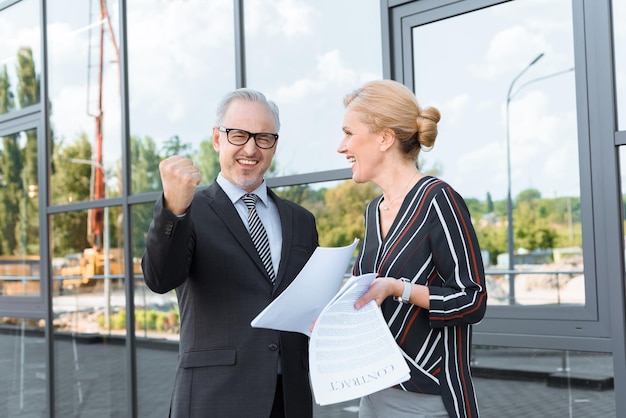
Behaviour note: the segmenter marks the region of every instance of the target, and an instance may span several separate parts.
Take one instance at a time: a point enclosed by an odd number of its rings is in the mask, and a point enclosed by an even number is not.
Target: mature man
[[[221,172],[215,182],[205,188],[196,189],[201,180],[200,172],[191,160],[177,155],[164,160],[159,165],[164,194],[156,203],[142,263],[145,281],[151,290],[162,294],[176,288],[181,318],[179,360],[170,409],[170,417],[312,417],[312,403],[308,375],[308,338],[302,334],[250,327],[250,321],[291,283],[318,245],[316,225],[312,214],[294,203],[280,198],[267,187],[264,178],[276,151],[280,125],[278,108],[261,93],[250,89],[239,89],[225,96],[218,108],[216,125],[213,129],[213,145],[219,156]]]

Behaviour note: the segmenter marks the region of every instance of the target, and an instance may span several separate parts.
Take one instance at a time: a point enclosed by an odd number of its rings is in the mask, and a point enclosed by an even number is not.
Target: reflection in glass
[[[23,296],[35,296],[40,294],[39,233],[37,165],[37,130],[29,130],[2,136],[0,146],[0,295]]]
[[[432,151],[422,153],[422,166],[455,187],[464,197],[472,215],[487,269],[487,280],[490,305],[584,305],[586,299],[583,269],[579,166],[571,5],[570,0],[558,0],[539,10],[537,1],[511,2],[413,28],[415,93],[422,106],[436,106],[442,114],[437,141]],[[458,28],[469,28],[472,38],[462,35],[468,32]],[[511,194],[511,205],[507,204],[507,194]]]
[[[350,179],[340,181],[301,185],[278,188],[274,190],[281,197],[301,205],[313,213],[316,219],[320,246],[329,247],[336,247],[350,245],[357,238],[362,241],[365,229],[364,214],[367,203],[381,194],[380,189],[372,183],[358,184]]]
[[[131,207],[133,231],[133,256],[138,266],[134,276],[135,292],[135,306],[136,334],[138,338],[154,338],[178,341],[179,336],[179,321],[180,315],[175,291],[171,291],[165,294],[158,294],[151,291],[144,283],[140,264],[146,244],[146,236],[152,217],[154,203],[135,205]]]
[[[54,289],[53,305],[56,316],[55,327],[59,332],[125,335],[125,307],[124,274],[125,264],[123,250],[123,221],[120,207],[103,208],[107,222],[102,226],[105,232],[104,247],[93,247],[88,241],[86,224],[89,218],[89,211],[59,213],[51,216],[52,241],[51,256],[53,267],[53,275]],[[134,268],[140,269],[138,261]]]
[[[103,417],[125,417],[130,416],[126,403],[128,389],[127,385],[124,338],[120,338],[115,343],[97,336],[86,334],[55,332],[54,336],[55,416],[64,417],[94,416]]]
[[[0,351],[2,355],[0,361],[0,404],[2,415],[7,417],[30,416],[34,417],[45,416],[47,409],[46,359],[47,355],[46,350],[44,330],[45,323],[43,319],[33,319],[9,317],[1,317],[0,322]]]
[[[99,2],[96,10],[90,9],[90,2],[72,0],[61,2],[51,2],[48,6],[48,21],[49,87],[51,104],[52,144],[51,204],[62,204],[74,201],[103,198],[121,194],[121,185],[117,173],[121,163],[121,131],[119,47],[117,41],[119,37],[117,1]],[[67,177],[82,178],[81,189],[69,194],[66,189],[72,180]],[[102,211],[95,211],[92,229],[98,226],[97,218],[103,216]],[[94,230],[92,240],[97,240],[102,231]]]
[[[525,417],[535,415],[547,417],[616,417],[615,402],[613,359],[611,354],[604,353],[522,348],[514,347],[472,346],[472,370],[477,398],[481,414],[488,417]]]
[[[161,190],[158,163],[166,157],[176,154],[191,156],[203,171],[203,183],[210,183],[218,172],[210,168],[215,158],[210,136],[217,104],[224,94],[235,88],[233,2],[229,0],[218,0],[209,2],[169,1],[161,7],[154,7],[154,3],[148,0],[131,1],[127,6],[129,27],[128,41],[130,114],[132,179],[132,193]]]
[[[154,397],[156,383],[159,393],[170,394],[173,387],[178,358],[178,344],[180,328],[180,315],[175,291],[171,291],[165,294],[158,294],[148,289],[143,280],[142,270],[138,268],[133,277],[135,300],[135,316],[136,336],[138,341],[137,350],[138,394],[138,416],[149,418],[166,414],[169,408],[169,396]],[[133,257],[139,264],[146,244],[146,236],[152,217],[154,203],[138,204],[131,207],[132,225]],[[156,363],[160,367],[153,367]]]
[[[103,208],[103,244],[100,248],[90,243],[88,229],[90,210],[54,214],[50,216],[51,234],[51,257],[53,264],[53,281],[56,285],[52,300],[52,307],[55,314],[54,326],[56,397],[57,416],[81,416],[87,411],[95,416],[128,416],[125,402],[119,401],[126,398],[125,362],[123,361],[126,332],[126,298],[125,293],[123,223],[121,206]]]
[[[280,196],[301,205],[311,211],[316,216],[320,245],[327,247],[345,246],[351,244],[355,238],[362,240],[364,232],[364,213],[367,203],[382,192],[372,183],[358,185],[351,180],[339,181],[275,188],[274,191]],[[179,311],[175,291],[164,294],[154,293],[145,286],[142,276],[139,272],[135,277],[135,292],[137,337],[175,340],[179,339]],[[133,243],[133,256],[138,264],[143,254],[146,236],[152,217],[153,203],[132,206]]]
[[[170,395],[174,386],[174,382],[178,361],[178,343],[174,342],[171,344],[158,344],[153,341],[144,342],[139,341],[137,348],[137,369],[138,379],[137,388],[138,400],[137,404],[138,414],[139,418],[152,418],[156,417],[167,416],[170,404]]]
[[[275,177],[349,167],[344,157],[335,152],[342,137],[343,97],[365,81],[382,78],[382,64],[380,1],[375,0],[311,1],[295,0],[290,8],[284,8],[281,2],[245,2],[246,60],[248,85],[263,92],[278,105],[281,112],[280,138],[277,144]],[[352,16],[356,19],[346,31],[346,16]]]
[[[25,0],[0,11],[0,115],[8,113],[40,103],[40,76],[41,64],[39,58],[41,54],[40,27],[38,20],[39,12],[38,2],[34,0]]]

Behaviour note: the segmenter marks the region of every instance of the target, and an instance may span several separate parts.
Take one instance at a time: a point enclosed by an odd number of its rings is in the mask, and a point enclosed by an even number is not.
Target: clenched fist
[[[194,195],[195,189],[201,182],[201,174],[199,169],[193,163],[190,159],[178,155],[174,155],[160,162],[159,167],[163,186],[164,200],[164,207],[177,215],[181,215],[185,213],[190,205]]]

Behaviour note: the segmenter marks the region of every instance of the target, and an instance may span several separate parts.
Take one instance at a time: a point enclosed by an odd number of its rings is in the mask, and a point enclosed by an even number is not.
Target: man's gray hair
[[[271,110],[275,120],[276,130],[278,133],[280,129],[279,108],[273,101],[267,99],[263,93],[249,88],[240,88],[225,95],[218,106],[216,114],[216,125],[221,125],[225,114],[231,102],[235,100],[240,100],[248,102],[261,103],[266,104]]]

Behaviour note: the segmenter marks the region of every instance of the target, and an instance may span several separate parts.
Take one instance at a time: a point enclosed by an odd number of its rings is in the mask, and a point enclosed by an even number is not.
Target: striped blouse
[[[411,370],[411,379],[397,386],[403,390],[431,394],[440,394],[451,417],[478,417],[478,409],[470,372],[470,349],[471,325],[480,321],[484,316],[487,298],[484,271],[480,250],[469,212],[461,196],[447,184],[437,178],[426,176],[418,181],[406,197],[385,238],[381,238],[379,212],[382,196],[371,201],[365,212],[366,229],[362,247],[354,267],[354,275],[376,272],[379,277],[408,278],[412,283],[428,286],[430,294],[430,311],[411,304],[398,303],[389,296],[381,306],[383,314]]]

